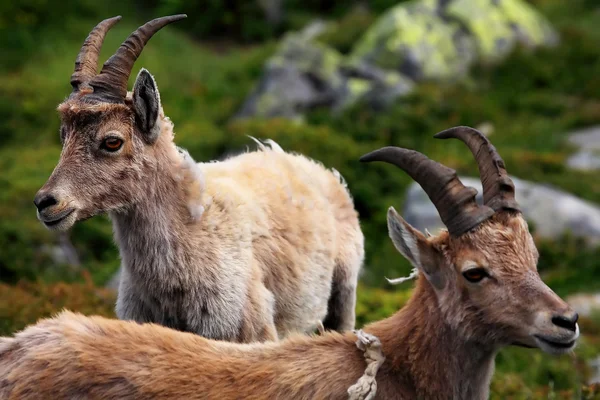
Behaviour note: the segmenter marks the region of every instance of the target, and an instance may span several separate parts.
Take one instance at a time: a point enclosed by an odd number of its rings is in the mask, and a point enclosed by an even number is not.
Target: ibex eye
[[[104,140],[101,147],[105,150],[110,152],[114,152],[119,150],[122,146],[124,141],[120,139],[115,137],[109,137]]]
[[[484,268],[474,268],[463,272],[463,276],[470,282],[475,283],[479,282],[484,278],[489,276]]]

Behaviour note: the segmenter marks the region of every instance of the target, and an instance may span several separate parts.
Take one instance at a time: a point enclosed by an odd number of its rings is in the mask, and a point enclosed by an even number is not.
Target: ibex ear
[[[444,288],[444,280],[440,268],[441,263],[443,259],[441,252],[427,240],[425,236],[405,221],[396,211],[393,207],[389,207],[387,217],[389,235],[397,250],[416,268],[422,273],[435,288],[440,289]]]
[[[153,144],[157,139],[160,132],[160,127],[158,121],[160,102],[160,97],[156,83],[153,77],[146,69],[142,68],[139,73],[136,79],[133,90],[133,102],[136,118],[136,123],[143,134],[146,140],[149,144]]]

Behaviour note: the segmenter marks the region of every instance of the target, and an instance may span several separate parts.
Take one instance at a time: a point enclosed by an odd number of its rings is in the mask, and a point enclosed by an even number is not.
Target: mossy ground
[[[459,143],[435,141],[432,134],[458,124],[476,126],[487,121],[494,126],[493,140],[512,174],[531,181],[548,183],[600,204],[600,184],[597,174],[569,171],[564,161],[573,150],[564,141],[569,130],[600,123],[600,13],[594,0],[536,0],[531,3],[545,13],[561,34],[562,41],[556,48],[531,52],[519,49],[498,67],[478,67],[469,78],[451,86],[423,83],[413,94],[381,114],[358,105],[335,117],[324,111],[311,111],[304,124],[279,119],[267,120],[230,121],[261,74],[262,64],[277,49],[276,31],[254,35],[250,45],[205,38],[217,36],[223,21],[207,22],[209,31],[194,30],[195,40],[173,25],[154,37],[136,64],[131,80],[142,66],[150,70],[158,82],[165,111],[175,123],[177,144],[188,149],[197,160],[207,160],[254,145],[245,135],[276,140],[285,149],[304,153],[342,172],[352,191],[366,238],[366,272],[359,292],[358,325],[389,315],[404,304],[410,293],[407,289],[385,290],[383,277],[404,275],[411,268],[394,249],[387,237],[385,214],[390,204],[400,209],[410,179],[400,171],[380,165],[359,165],[359,155],[388,144],[417,149],[465,174],[476,175],[477,169],[467,149]],[[107,37],[100,59],[105,59],[141,21],[135,16],[133,3],[114,5],[85,1],[74,4],[28,0],[17,5],[4,3],[0,8],[0,29],[11,29],[12,42],[2,33],[0,43],[5,55],[0,71],[0,282],[0,333],[8,334],[65,307],[75,310],[113,316],[114,296],[98,286],[106,282],[120,264],[107,218],[97,217],[77,225],[69,236],[81,258],[87,278],[67,265],[56,265],[41,246],[56,243],[56,236],[43,228],[36,220],[32,199],[51,172],[60,154],[56,106],[70,91],[69,78],[79,46],[96,20],[122,12],[125,18]],[[583,340],[573,356],[551,357],[534,350],[508,349],[500,353],[492,388],[492,399],[576,398],[590,372],[585,362],[600,353],[600,316],[582,319]],[[541,253],[540,270],[546,282],[562,296],[578,291],[600,290],[600,249],[586,249],[577,239],[567,235],[562,241],[538,241]],[[346,54],[364,26],[368,26],[390,2],[380,0],[366,13],[334,1],[326,11],[338,22],[319,39]],[[292,2],[287,24],[299,24],[322,10],[315,4]],[[58,27],[53,21],[64,15],[70,23]],[[161,13],[158,8],[144,11],[153,17]],[[170,3],[185,8],[185,1]],[[157,7],[168,3],[156,0]]]

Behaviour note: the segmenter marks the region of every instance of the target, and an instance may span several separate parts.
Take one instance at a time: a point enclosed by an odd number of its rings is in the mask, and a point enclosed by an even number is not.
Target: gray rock
[[[441,11],[444,16],[458,20],[468,30],[476,45],[479,62],[497,62],[502,60],[514,49],[517,44],[530,49],[542,46],[554,46],[559,40],[558,34],[551,26],[545,17],[539,13],[525,1],[519,0],[448,0]]]
[[[40,247],[40,251],[48,255],[56,265],[67,265],[75,269],[80,267],[81,263],[77,251],[70,240],[68,234],[63,232],[58,235],[58,243],[55,245],[44,245]]]
[[[283,39],[275,55],[270,58],[258,83],[234,118],[259,117],[263,118],[282,117],[292,119],[301,119],[304,112],[315,107],[328,107],[334,112],[338,112],[361,100],[375,107],[384,107],[397,98],[412,91],[413,85],[412,81],[396,72],[381,70],[377,67],[365,66],[361,68],[350,67],[343,60],[342,55],[335,50],[315,40],[318,35],[326,26],[318,21],[300,32],[290,33]]]
[[[325,29],[325,25],[321,22],[315,22],[302,31],[287,34],[282,41],[276,54],[269,59],[259,82],[236,116],[236,118],[244,118],[254,116],[267,118],[272,117],[284,117],[292,119],[300,118],[303,112],[311,108],[321,106],[331,106],[336,102],[337,92],[342,91],[343,79],[338,69],[341,61],[341,55],[335,50],[312,40]]]
[[[341,111],[345,108],[352,105],[361,100],[374,109],[384,109],[396,100],[396,99],[412,92],[414,86],[414,82],[399,73],[391,71],[385,71],[376,67],[365,65],[358,67],[343,64],[340,68],[344,81],[343,89],[338,94],[333,110],[335,112]]]
[[[372,65],[385,69],[399,72],[415,80],[436,80],[451,81],[464,77],[475,62],[487,63],[501,61],[519,44],[527,48],[533,48],[541,46],[552,46],[558,42],[558,36],[545,18],[523,0],[448,0],[442,1],[416,0],[398,4],[384,13],[354,47],[350,57],[351,62],[356,65]]]
[[[360,101],[376,109],[382,109],[413,90],[414,82],[425,80],[452,82],[464,77],[475,62],[499,62],[518,44],[531,48],[557,43],[558,37],[545,18],[523,0],[415,0],[401,3],[385,12],[354,45],[350,54],[346,57],[318,41],[317,37],[326,26],[318,21],[302,31],[286,34],[277,52],[267,63],[260,80],[234,118],[263,117],[283,117],[291,119],[301,119],[304,112],[314,107],[323,107],[338,112]],[[260,0],[265,10],[273,8],[275,20],[280,6],[279,0]]]
[[[358,67],[373,66],[390,71],[396,71],[414,80],[441,80],[448,81],[464,76],[476,58],[475,43],[456,21],[444,20],[438,9],[438,5],[433,2],[419,0],[400,4],[385,12],[357,43],[350,54],[349,63]]]
[[[590,150],[582,149],[577,152],[569,157],[567,162],[568,167],[572,169],[584,171],[592,171],[600,169],[600,151],[596,150]]]
[[[566,300],[569,305],[579,314],[584,317],[588,317],[594,312],[600,312],[600,293],[590,294],[579,293],[567,297]]]
[[[588,362],[590,366],[593,370],[592,376],[588,379],[588,384],[592,385],[595,384],[600,384],[600,357],[598,357]]]
[[[570,168],[579,170],[588,171],[596,170],[600,169],[600,126],[595,126],[574,132],[569,135],[568,142],[573,145],[579,148],[579,151],[568,158],[567,164]]]
[[[600,244],[600,208],[596,205],[578,198],[570,194],[546,185],[534,183],[511,177],[516,187],[516,198],[520,205],[527,220],[534,224],[536,234],[546,238],[556,239],[569,230],[573,235],[587,239],[590,244]],[[418,229],[422,230],[426,229],[432,231],[444,227],[435,208],[425,193],[417,183],[413,183],[408,189],[406,200],[403,210],[403,216],[408,222]],[[474,187],[478,192],[477,200],[481,205],[482,199],[482,187],[478,178],[460,177],[461,181],[467,186]]]

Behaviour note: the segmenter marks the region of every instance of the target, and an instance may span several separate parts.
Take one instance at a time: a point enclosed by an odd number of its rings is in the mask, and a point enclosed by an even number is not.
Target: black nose
[[[578,319],[578,314],[574,312],[574,315],[569,318],[570,317],[562,316],[556,316],[552,317],[552,322],[556,325],[563,328],[568,329],[574,332],[576,331],[576,323]]]
[[[57,204],[57,201],[53,195],[41,193],[35,196],[34,203],[40,213],[43,209]]]

